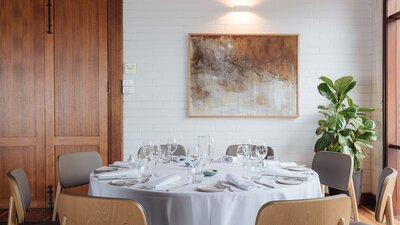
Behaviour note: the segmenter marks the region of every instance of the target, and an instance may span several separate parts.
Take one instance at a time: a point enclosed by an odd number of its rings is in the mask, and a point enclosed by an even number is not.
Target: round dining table
[[[149,225],[250,225],[255,224],[258,211],[267,202],[279,200],[288,200],[317,198],[321,197],[321,193],[320,182],[317,174],[310,170],[308,179],[296,185],[281,184],[276,182],[275,177],[271,176],[263,176],[260,181],[268,186],[257,184],[257,188],[248,191],[237,188],[233,185],[221,192],[198,192],[197,186],[207,184],[214,185],[219,181],[224,181],[226,173],[242,174],[243,167],[239,164],[219,162],[210,164],[208,167],[219,171],[216,175],[204,178],[201,184],[184,184],[173,189],[169,190],[147,190],[141,188],[142,184],[140,183],[130,186],[116,186],[111,184],[110,180],[98,180],[93,173],[90,177],[89,195],[104,197],[133,199],[140,203],[145,209],[147,220]],[[156,170],[156,174],[161,177],[173,174],[180,175],[184,180],[189,176],[191,168],[186,167],[184,163],[178,163],[176,164],[165,164],[157,165]]]

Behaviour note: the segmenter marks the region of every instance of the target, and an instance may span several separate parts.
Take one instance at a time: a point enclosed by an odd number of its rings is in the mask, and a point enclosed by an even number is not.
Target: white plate
[[[109,184],[117,186],[133,185],[137,183],[139,181],[125,180],[113,180],[109,182]]]
[[[276,178],[276,182],[282,184],[291,185],[295,185],[302,184],[303,182],[303,181],[299,179],[287,178]]]
[[[100,167],[102,168],[95,169],[94,172],[94,173],[98,174],[96,173],[102,173],[114,171],[118,170],[118,168],[114,167]]]
[[[199,185],[196,190],[200,192],[222,192],[224,189],[217,188],[215,185],[209,184],[205,184],[203,185]]]
[[[302,166],[289,166],[291,167],[286,167],[287,170],[296,171],[303,171],[301,172],[305,171],[309,171],[310,169],[310,168]]]

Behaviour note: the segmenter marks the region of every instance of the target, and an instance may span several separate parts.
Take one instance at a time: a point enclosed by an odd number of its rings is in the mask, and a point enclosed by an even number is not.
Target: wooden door
[[[71,152],[94,150],[100,152],[104,163],[108,162],[107,141],[107,21],[107,0],[57,0],[52,2],[53,8],[52,20],[54,32],[46,35],[46,59],[53,62],[46,64],[46,144],[47,166],[49,170],[47,174],[47,184],[55,187],[56,181],[56,167],[57,157],[61,154]]]
[[[28,176],[32,199],[32,207],[46,206],[44,200],[46,195],[45,176],[45,151],[44,86],[44,68],[45,64],[44,57],[45,32],[44,21],[44,7],[43,0],[18,1],[14,0],[0,0],[0,208],[8,208],[9,189],[5,174],[10,170],[17,167],[24,168]]]

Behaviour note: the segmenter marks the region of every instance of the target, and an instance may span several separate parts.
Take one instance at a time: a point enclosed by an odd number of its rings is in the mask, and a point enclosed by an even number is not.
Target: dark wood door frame
[[[108,146],[109,162],[120,160],[123,158],[123,112],[122,89],[122,84],[123,74],[122,70],[123,58],[123,5],[122,0],[108,0],[108,69],[109,67],[108,76],[108,122],[109,120],[108,129]]]

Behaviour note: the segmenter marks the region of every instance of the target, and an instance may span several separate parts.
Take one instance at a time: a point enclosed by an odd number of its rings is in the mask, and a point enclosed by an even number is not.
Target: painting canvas
[[[241,35],[219,34],[189,34],[189,117],[298,117],[298,35]]]

